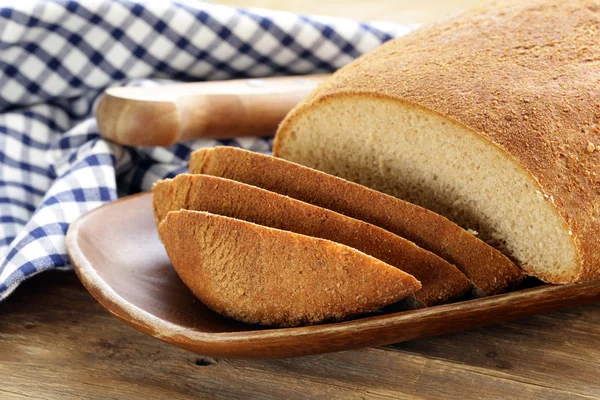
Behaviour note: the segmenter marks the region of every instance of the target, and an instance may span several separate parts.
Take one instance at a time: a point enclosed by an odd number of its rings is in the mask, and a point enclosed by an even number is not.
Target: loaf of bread
[[[273,146],[276,156],[330,173],[412,202],[442,214],[463,227],[477,231],[479,236],[510,256],[526,273],[552,283],[582,282],[600,278],[600,23],[600,2],[584,0],[536,0],[495,4],[492,8],[482,7],[391,41],[338,71],[290,113],[280,126]]]
[[[286,326],[310,324],[376,310],[386,305],[399,301],[420,288],[419,282],[411,276],[379,260],[339,243],[266,227],[227,217],[196,211],[181,210],[169,212],[158,228],[161,237],[173,266],[183,281],[202,302],[212,309],[226,316],[249,323]]]
[[[280,159],[231,147],[217,147],[212,149],[202,149],[194,152],[191,157],[189,169],[191,173],[206,174],[226,178],[256,186],[352,217],[380,227],[409,240],[452,263],[470,279],[478,296],[497,294],[515,286],[522,279],[522,272],[508,258],[447,219],[426,209],[328,174]],[[451,284],[456,284],[455,292],[460,293],[464,286],[454,279]],[[429,287],[420,274],[417,278],[423,282],[424,291]]]
[[[158,224],[169,212],[183,209],[208,212],[282,230],[333,241],[356,249],[366,254],[376,258],[413,276],[420,281],[422,288],[414,294],[413,304],[418,307],[442,304],[462,297],[472,288],[469,280],[451,264],[439,257],[417,246],[413,243],[376,226],[337,213],[332,211],[262,189],[227,179],[204,175],[182,174],[171,180],[164,180],[157,182],[153,189],[153,204]]]

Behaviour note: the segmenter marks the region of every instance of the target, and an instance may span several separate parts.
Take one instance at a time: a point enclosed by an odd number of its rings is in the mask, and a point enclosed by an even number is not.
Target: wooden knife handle
[[[327,75],[302,76],[187,83],[148,87],[118,87],[108,89],[101,99],[96,112],[97,123],[101,135],[105,138],[124,145],[147,146],[164,146],[171,145],[179,141],[200,138],[227,138],[249,136],[266,136],[274,133],[278,125],[289,111],[315,88]]]

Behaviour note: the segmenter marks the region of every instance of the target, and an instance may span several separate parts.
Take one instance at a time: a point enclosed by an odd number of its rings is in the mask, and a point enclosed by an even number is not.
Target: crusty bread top
[[[340,319],[354,314],[372,311],[400,300],[418,289],[420,285],[413,277],[376,259],[349,247],[333,242],[270,228],[235,219],[202,212],[182,210],[170,212],[159,226],[159,233],[175,269],[183,281],[202,302],[219,313],[245,322],[284,326],[315,323],[331,319]]]
[[[434,254],[420,248],[413,243],[376,226],[345,216],[341,214],[269,191],[227,179],[205,175],[182,174],[171,180],[164,180],[157,182],[153,189],[153,200],[156,217],[159,223],[169,212],[182,209],[202,211],[246,221],[269,227],[333,241],[356,249],[412,275],[421,282],[422,289],[415,293],[417,304],[421,306],[431,306],[462,298],[472,287],[468,279],[452,265]]]
[[[470,129],[486,138],[505,151],[531,173],[547,200],[552,202],[569,227],[582,257],[581,281],[600,277],[600,158],[600,130],[600,2],[585,0],[536,0],[501,2],[492,7],[480,7],[456,17],[418,30],[405,36],[389,42],[338,71],[289,114],[283,123],[274,144],[275,155],[285,139],[287,123],[320,102],[331,101],[339,96],[367,96],[393,99],[431,110]]]
[[[190,172],[207,174],[227,178],[259,187],[340,213],[373,224],[409,240],[454,264],[472,281],[479,295],[491,295],[507,290],[522,280],[522,272],[507,257],[445,218],[430,211],[393,197],[331,175],[281,159],[230,147],[217,147],[212,149],[201,149],[192,154],[190,162]]]

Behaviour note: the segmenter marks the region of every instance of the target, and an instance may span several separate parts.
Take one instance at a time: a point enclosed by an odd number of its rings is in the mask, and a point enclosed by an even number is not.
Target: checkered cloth
[[[414,27],[379,23],[365,24],[333,18],[300,16],[288,13],[259,10],[243,10],[197,2],[135,1],[61,1],[13,2],[12,6],[0,8],[0,300],[4,299],[24,280],[44,270],[70,268],[65,247],[65,234],[70,223],[83,213],[121,196],[149,189],[157,179],[173,176],[185,170],[190,152],[196,148],[219,145],[231,145],[265,153],[270,151],[272,141],[266,137],[225,140],[200,140],[178,144],[168,148],[141,148],[125,147],[100,139],[92,113],[99,96],[106,87],[120,85],[156,85],[158,80],[170,79],[182,81],[318,73],[333,71],[392,37],[408,32]]]

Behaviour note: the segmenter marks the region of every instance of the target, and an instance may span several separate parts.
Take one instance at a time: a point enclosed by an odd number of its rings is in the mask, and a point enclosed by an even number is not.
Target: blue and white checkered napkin
[[[414,27],[385,24],[364,24],[333,18],[300,16],[288,13],[259,10],[243,10],[197,2],[136,1],[14,1],[12,6],[0,8],[0,300],[4,299],[24,280],[43,270],[70,268],[65,247],[65,234],[70,223],[83,213],[125,194],[148,190],[157,179],[172,176],[185,170],[190,150],[217,145],[231,145],[262,152],[270,152],[270,139],[200,140],[179,144],[166,148],[142,148],[124,147],[102,140],[98,134],[93,112],[98,97],[106,87],[129,84],[151,85],[158,79],[189,80],[224,79],[236,77],[315,73],[333,71],[392,37],[408,32]]]

